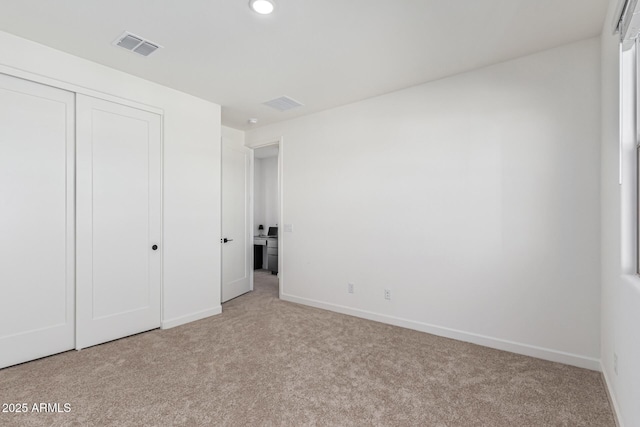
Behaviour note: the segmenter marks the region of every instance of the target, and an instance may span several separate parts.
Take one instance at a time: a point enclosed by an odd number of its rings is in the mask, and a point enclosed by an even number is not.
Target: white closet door
[[[159,327],[160,323],[161,243],[161,118],[157,114],[82,95],[77,95],[77,287],[77,327],[76,348],[83,348]]]
[[[74,94],[61,90],[0,74],[0,368],[53,354],[74,348],[75,325],[74,288]]]

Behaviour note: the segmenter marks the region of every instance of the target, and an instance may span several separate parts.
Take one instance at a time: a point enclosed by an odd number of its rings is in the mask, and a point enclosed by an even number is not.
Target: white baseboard
[[[601,370],[600,360],[598,359],[521,343],[501,339],[415,321],[353,308],[285,294],[281,294],[280,298],[284,300],[362,318],[415,330],[435,335],[506,351],[587,369],[597,371]]]
[[[604,380],[605,386],[610,403],[613,409],[615,419],[617,427],[624,427],[622,420],[621,415],[617,401],[612,389],[610,380],[605,369],[601,363],[601,370]]]
[[[221,305],[216,307],[209,309],[204,310],[194,313],[167,320],[163,320],[161,323],[161,329],[167,329],[179,326],[188,323],[206,318],[215,315],[219,314],[223,311]]]

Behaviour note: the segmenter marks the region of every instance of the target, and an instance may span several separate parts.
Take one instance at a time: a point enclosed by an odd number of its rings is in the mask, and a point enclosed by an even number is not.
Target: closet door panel
[[[78,244],[78,269],[77,348],[82,348],[155,328],[160,327],[161,209],[161,120],[157,114],[78,94],[77,107],[78,217],[77,222]]]
[[[74,93],[0,74],[0,352],[0,368],[74,348],[75,306],[74,285]]]
[[[92,145],[93,151],[93,183],[94,193],[92,198],[93,218],[93,268],[95,273],[93,277],[93,314],[96,319],[149,307],[150,285],[148,275],[150,251],[148,221],[149,212],[148,183],[149,169],[148,122],[115,113],[95,109],[93,113]],[[129,286],[132,282],[141,286]]]

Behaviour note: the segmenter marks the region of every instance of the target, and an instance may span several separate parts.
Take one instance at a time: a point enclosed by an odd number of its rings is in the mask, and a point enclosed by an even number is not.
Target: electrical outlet
[[[618,373],[618,357],[616,353],[614,353],[613,356],[613,364],[614,372],[616,375],[617,377]]]
[[[387,289],[384,289],[384,298],[387,300],[391,300],[391,290]]]
[[[347,288],[347,292],[351,294],[355,293],[354,292],[354,284],[352,283],[348,283]]]

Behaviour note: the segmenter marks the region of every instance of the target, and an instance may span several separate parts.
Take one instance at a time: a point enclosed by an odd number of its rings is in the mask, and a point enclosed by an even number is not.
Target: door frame
[[[284,280],[283,261],[285,254],[285,243],[283,237],[284,229],[284,225],[283,221],[284,215],[283,209],[284,205],[283,200],[283,165],[284,139],[281,135],[280,137],[270,139],[246,146],[254,152],[254,150],[271,146],[278,146],[277,166],[277,183],[278,207],[279,211],[278,216],[278,272],[277,276],[279,280],[279,299],[284,293]],[[254,187],[253,183],[254,179],[255,155],[252,155],[251,168],[250,204],[251,208],[251,222],[252,226],[251,245],[253,245],[253,235],[254,217],[253,213],[254,201]],[[254,271],[252,267],[250,275],[251,289],[253,290]],[[252,253],[252,265],[253,263],[253,251]]]
[[[67,91],[74,93],[74,114],[77,107],[77,94],[84,95],[134,108],[159,115],[160,119],[160,155],[161,169],[160,184],[161,188],[160,193],[160,309],[161,330],[165,317],[164,257],[164,150],[165,129],[164,120],[164,108],[153,105],[143,103],[106,92],[92,89],[73,83],[13,67],[4,63],[0,63],[0,74],[9,76]],[[76,166],[75,161],[76,143],[75,128],[77,124],[74,116],[73,157],[74,161],[73,182],[74,192],[73,196],[74,216],[74,223],[76,214],[75,205],[77,196],[75,192],[76,182],[75,178]],[[75,249],[76,232],[74,227],[73,263],[74,267],[74,292],[77,292],[77,284],[75,279],[77,260],[77,253]],[[76,329],[77,317],[77,304],[74,308],[74,340],[77,346],[77,333]]]
[[[95,90],[82,86],[42,75],[19,69],[0,63],[0,73],[49,86],[67,91],[113,102],[150,112],[164,116],[164,109],[150,104],[144,104],[134,100],[125,98],[105,92]]]

